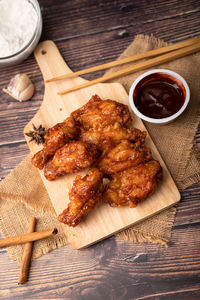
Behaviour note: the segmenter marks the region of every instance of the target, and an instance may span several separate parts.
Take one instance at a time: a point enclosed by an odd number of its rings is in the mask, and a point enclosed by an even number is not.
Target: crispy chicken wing
[[[96,129],[92,128],[87,131],[82,131],[80,139],[85,142],[93,144],[97,146],[100,150],[104,152],[104,154],[106,153],[118,144],[123,140],[129,140],[134,142],[139,141],[144,142],[146,136],[146,132],[143,132],[138,129],[134,128],[132,128],[128,129],[123,127],[117,122],[112,125],[109,125],[105,127],[100,126],[95,128]]]
[[[47,162],[44,168],[44,173],[45,177],[49,180],[53,180],[62,175],[69,173],[74,173],[82,170],[86,168],[91,166],[98,157],[99,153],[96,146],[80,141],[75,141],[65,145],[61,148],[57,150],[53,158]]]
[[[102,127],[118,122],[124,126],[129,125],[130,125],[131,121],[131,116],[129,111],[128,106],[112,100],[102,100],[98,95],[94,95],[86,104],[79,109],[71,113],[71,115],[75,120],[77,122],[87,130],[90,128],[94,128],[97,126],[101,125]]]
[[[84,177],[77,175],[69,195],[70,202],[67,209],[64,210],[58,217],[59,221],[70,226],[76,226],[80,221],[83,215],[90,211],[94,209],[101,197],[103,189],[102,178],[103,180],[103,175],[97,168],[91,168]]]
[[[140,164],[148,161],[152,159],[152,155],[150,149],[146,147],[143,143],[138,142],[134,144],[127,140],[123,140],[123,141],[110,151],[106,156],[101,159],[98,165],[99,169],[104,173],[110,175],[120,172],[131,167],[136,166]]]
[[[76,226],[80,221],[83,215],[90,211],[94,208],[101,198],[107,203],[114,207],[118,207],[128,205],[133,208],[142,200],[152,193],[162,178],[162,169],[160,163],[152,158],[151,150],[145,146],[146,133],[136,128],[131,128],[131,117],[128,106],[112,100],[102,100],[98,95],[94,95],[88,102],[79,109],[71,113],[70,117],[50,128],[45,136],[44,148],[33,156],[32,163],[41,170],[44,166],[44,174],[47,179],[51,181],[65,174],[78,172],[92,166],[94,167],[88,171],[86,175],[82,177],[78,175],[69,194],[69,205],[58,217],[59,221],[70,226]],[[107,177],[109,181],[104,190],[103,186],[103,177]]]
[[[155,160],[152,160],[148,162],[125,170],[114,175],[112,179],[108,184],[105,191],[103,201],[110,204],[110,206],[119,206],[117,207],[128,205],[131,207],[135,207],[139,202],[145,198],[154,191],[157,185],[162,178],[162,169],[159,162]]]
[[[77,137],[80,131],[79,127],[76,125],[74,119],[71,117],[69,117],[66,119],[61,123],[56,124],[56,125],[49,129],[47,133],[44,138],[45,138],[44,148],[40,151],[35,154],[32,159],[32,162],[34,166],[42,170],[44,166],[47,161],[54,155],[57,150],[76,137]]]

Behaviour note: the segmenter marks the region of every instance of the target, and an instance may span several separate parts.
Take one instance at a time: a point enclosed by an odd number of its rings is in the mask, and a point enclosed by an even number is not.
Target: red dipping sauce
[[[157,119],[166,118],[173,115],[180,110],[183,105],[185,101],[185,97],[186,93],[185,89],[183,85],[180,81],[169,75],[160,73],[155,73],[150,75],[149,75],[142,79],[137,85],[134,91],[133,98],[134,103],[138,110],[144,115],[148,117]]]

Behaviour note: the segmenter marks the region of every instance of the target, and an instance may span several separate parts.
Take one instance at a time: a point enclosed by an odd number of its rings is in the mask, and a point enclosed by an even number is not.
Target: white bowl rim
[[[25,46],[16,52],[8,56],[0,57],[0,64],[3,63],[9,63],[9,60],[17,58],[15,59],[19,60],[21,59],[21,55],[23,56],[25,51],[31,46],[35,39],[37,34],[40,23],[41,21],[42,23],[42,16],[39,2],[37,1],[39,0],[31,0],[31,2],[27,0],[32,5],[35,10],[37,14],[37,23],[34,31],[33,34],[30,39]],[[39,32],[39,37],[40,39],[41,34],[40,29]],[[33,52],[32,50],[31,53]],[[39,39],[37,40],[39,41]],[[42,32],[42,29],[41,30]]]
[[[142,74],[134,81],[129,91],[129,103],[134,113],[140,118],[148,122],[158,124],[166,123],[170,122],[175,119],[182,114],[182,113],[186,108],[189,102],[190,96],[190,91],[189,87],[187,83],[183,77],[177,73],[168,69],[153,69]],[[140,81],[145,77],[155,73],[163,73],[171,76],[177,79],[182,83],[184,87],[186,92],[185,96],[185,100],[183,106],[176,113],[171,116],[164,118],[157,119],[148,117],[142,114],[136,107],[134,103],[133,97],[133,93],[135,88]]]

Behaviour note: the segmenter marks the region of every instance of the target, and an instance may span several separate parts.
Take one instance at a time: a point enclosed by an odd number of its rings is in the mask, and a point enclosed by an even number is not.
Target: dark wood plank
[[[11,143],[8,145],[0,146],[0,154],[1,152],[0,161],[0,180],[2,180],[8,175],[10,171],[16,167],[30,152],[28,147],[25,141],[17,143]]]
[[[186,225],[186,226],[194,224],[194,225],[200,223],[200,211],[199,202],[200,188],[200,184],[196,184],[198,185],[193,185],[190,187],[184,190],[181,194],[181,204],[177,204],[177,213],[174,224],[174,227],[182,226],[182,227]]]
[[[169,248],[166,249],[160,246],[151,244],[135,244],[125,241],[117,240],[113,237],[82,251],[75,251],[68,246],[56,250],[32,263],[29,283],[24,286],[18,286],[17,281],[19,269],[17,263],[11,262],[5,249],[0,250],[0,299],[88,299],[174,299],[187,299],[191,300],[200,298],[199,280],[200,258],[199,250],[200,244],[200,218],[199,203],[200,183],[187,188],[182,194],[182,199],[178,207]],[[169,42],[175,42],[195,37],[200,35],[200,8],[198,0],[167,0],[150,1],[146,0],[105,1],[101,0],[96,1],[82,0],[69,1],[61,0],[40,0],[43,15],[44,25],[43,34],[41,40],[52,39],[56,42],[63,56],[69,65],[74,71],[116,59],[120,54],[130,43],[137,33],[152,34]],[[27,145],[24,141],[23,128],[36,112],[41,104],[44,90],[41,73],[32,55],[24,62],[16,66],[1,68],[0,75],[0,165],[0,177],[4,178],[29,152]],[[36,86],[36,92],[32,100],[22,103],[17,102],[3,93],[2,89],[15,74],[20,72],[28,73]],[[92,79],[102,75],[104,71],[93,74],[83,76],[88,79]],[[200,129],[195,140],[200,143]]]
[[[49,254],[40,258],[32,263],[29,283],[24,286],[17,286],[16,282],[19,268],[16,263],[8,263],[5,254],[0,255],[0,261],[1,265],[0,274],[0,278],[4,278],[3,283],[1,280],[0,291],[1,299],[21,299],[19,298],[33,299],[37,298],[42,299],[95,299],[151,299],[151,297],[171,296],[171,299],[186,299],[189,294],[193,300],[193,295],[199,295],[199,275],[200,261],[199,246],[200,240],[196,233],[199,227],[189,227],[187,228],[174,230],[170,247],[168,249],[151,244],[134,244],[123,241],[116,241],[113,237],[107,240],[85,250],[79,251],[74,251],[69,246],[56,250]],[[190,248],[186,247],[189,243]]]
[[[185,17],[190,14],[199,12],[199,5],[198,1],[189,1],[185,0],[181,2],[177,0],[167,1],[150,1],[146,0],[138,1],[98,1],[64,1],[52,2],[49,5],[49,1],[40,1],[43,9],[44,19],[44,37],[48,39],[50,38],[54,40],[66,39],[70,39],[74,37],[79,37],[83,35],[96,34],[100,32],[110,31],[114,28],[119,29],[132,26],[136,27],[142,24],[156,22],[162,20],[167,21],[173,18],[178,18],[180,15]],[[55,32],[55,25],[57,29]],[[61,17],[65,15],[67,17]]]
[[[2,131],[1,136],[1,141],[0,145],[2,146],[11,143],[11,144],[15,143],[24,142],[24,138],[23,129],[32,117],[36,114],[37,110],[33,108],[32,110],[26,111],[9,112],[8,114],[4,114],[1,116],[0,123],[0,127]]]

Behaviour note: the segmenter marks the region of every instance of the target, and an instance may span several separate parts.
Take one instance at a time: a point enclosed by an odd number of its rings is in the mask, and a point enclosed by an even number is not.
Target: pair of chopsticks
[[[28,279],[29,268],[32,254],[33,242],[42,239],[49,237],[56,234],[58,232],[56,228],[49,230],[42,231],[38,232],[35,232],[36,220],[35,216],[30,218],[30,219],[28,231],[26,234],[3,239],[4,240],[0,240],[0,248],[16,245],[23,244],[25,244],[21,263],[19,276],[18,283],[20,284],[24,284]]]
[[[148,58],[152,58],[145,61],[140,62],[132,66],[123,69],[116,72],[112,74],[103,76],[94,80],[86,82],[86,83],[58,92],[59,95],[61,95],[87,87],[91,86],[91,85],[107,81],[113,79],[117,77],[124,76],[132,73],[138,71],[148,68],[153,67],[166,62],[200,51],[200,38],[196,38],[185,41],[153,50],[149,51],[126,58],[100,65],[89,68],[72,73],[66,74],[46,80],[46,83],[75,77],[91,72],[102,70],[108,68],[113,67],[143,59]]]

